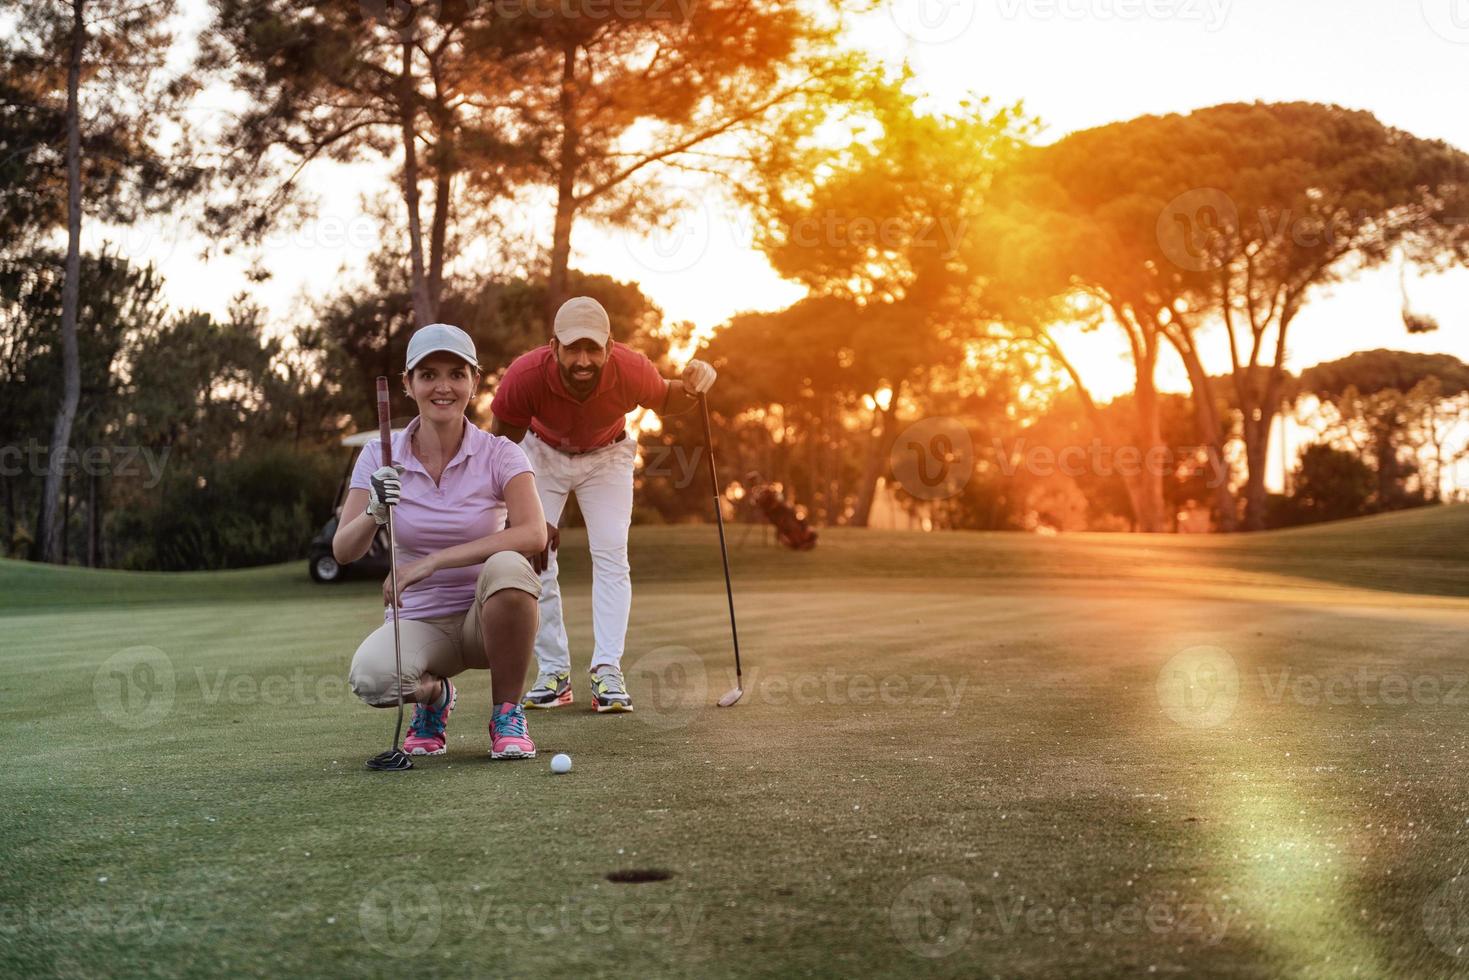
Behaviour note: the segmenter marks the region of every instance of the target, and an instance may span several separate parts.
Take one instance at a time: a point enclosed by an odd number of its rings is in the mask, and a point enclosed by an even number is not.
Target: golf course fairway
[[[0,562],[4,726],[0,973],[7,976],[770,976],[1453,976],[1469,964],[1469,509],[1458,505],[1284,532],[1229,536],[934,534],[827,529],[812,553],[778,550],[760,529],[729,529],[746,696],[734,709],[712,706],[735,679],[714,527],[634,527],[631,546],[635,593],[625,665],[636,713],[601,717],[589,711],[590,576],[584,533],[566,531],[561,549],[577,703],[529,717],[537,759],[494,763],[487,757],[488,676],[463,674],[446,753],[395,775],[363,768],[390,741],[394,713],[362,706],[344,684],[355,645],[382,617],[378,582],[312,585],[302,563],[216,574],[134,574]],[[548,762],[563,751],[575,764],[554,776]]]

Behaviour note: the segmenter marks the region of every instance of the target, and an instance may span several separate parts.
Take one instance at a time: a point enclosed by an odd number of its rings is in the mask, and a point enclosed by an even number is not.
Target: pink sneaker
[[[492,759],[511,759],[534,758],[536,754],[534,742],[529,738],[524,710],[521,705],[507,702],[494,707],[490,726]]]
[[[406,754],[420,756],[437,756],[445,753],[445,736],[447,720],[457,701],[457,693],[451,682],[446,677],[443,682],[447,686],[448,696],[444,704],[437,708],[417,704],[403,747]]]

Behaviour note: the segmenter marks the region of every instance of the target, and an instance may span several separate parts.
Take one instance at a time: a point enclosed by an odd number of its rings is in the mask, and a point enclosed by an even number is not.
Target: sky
[[[894,64],[907,60],[915,72],[915,87],[939,108],[974,92],[1008,104],[1019,101],[1046,126],[1041,141],[1147,113],[1183,112],[1224,102],[1309,100],[1366,109],[1391,126],[1469,148],[1469,0],[888,0],[849,24],[847,42]],[[197,257],[205,244],[182,214],[129,229],[93,229],[131,254],[158,261],[171,303],[223,314],[231,297],[247,290],[279,326],[299,321],[312,304],[351,280],[378,243],[377,225],[362,211],[361,194],[384,187],[393,167],[386,163],[367,165],[321,164],[308,173],[307,187],[320,199],[319,220],[277,233],[257,257],[273,277],[260,285],[246,280],[247,256]],[[672,321],[690,321],[709,331],[739,311],[783,308],[800,297],[803,289],[780,279],[753,247],[749,221],[710,188],[690,186],[679,191],[686,207],[669,229],[644,237],[579,222],[574,236],[574,267],[637,281]],[[1437,317],[1441,331],[1410,337],[1401,326],[1398,270],[1386,267],[1313,298],[1293,327],[1287,366],[1296,369],[1371,347],[1452,353],[1469,361],[1469,269],[1423,278],[1409,273],[1408,288],[1415,310]],[[1130,367],[1119,338],[1104,332],[1068,337],[1066,346],[1095,394],[1106,398],[1131,388]],[[512,233],[550,239],[550,202],[514,212]],[[1160,365],[1159,382],[1164,390],[1187,391],[1183,368],[1170,353]],[[204,123],[229,111],[231,96],[213,92],[195,109]],[[1215,348],[1205,363],[1227,365],[1221,335]],[[203,25],[204,4],[197,2],[188,29]]]

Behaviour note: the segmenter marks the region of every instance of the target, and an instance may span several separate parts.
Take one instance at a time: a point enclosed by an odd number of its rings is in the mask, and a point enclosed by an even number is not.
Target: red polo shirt
[[[578,401],[564,386],[554,353],[548,343],[515,359],[501,380],[492,401],[491,412],[510,426],[527,427],[550,446],[578,453],[610,444],[625,427],[625,415],[639,406],[661,411],[665,404],[669,386],[646,356],[613,340],[595,391],[584,401]]]

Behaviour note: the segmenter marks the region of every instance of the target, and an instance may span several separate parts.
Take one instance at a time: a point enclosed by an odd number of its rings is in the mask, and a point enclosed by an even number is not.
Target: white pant
[[[593,618],[594,648],[591,667],[621,664],[632,598],[627,546],[633,499],[633,474],[637,448],[634,437],[575,457],[554,450],[529,431],[521,444],[534,470],[536,483],[547,521],[558,526],[568,495],[574,492],[587,527],[593,571]],[[562,672],[570,670],[570,654],[558,581],[559,561],[553,550],[547,570],[541,574],[540,626],[534,649],[541,673]]]

